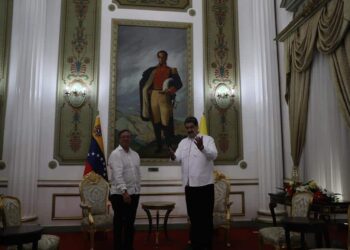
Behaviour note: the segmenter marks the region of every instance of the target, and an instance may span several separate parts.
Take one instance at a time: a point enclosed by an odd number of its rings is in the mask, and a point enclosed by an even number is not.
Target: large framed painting
[[[118,133],[124,129],[129,129],[132,134],[132,140],[131,147],[139,153],[143,165],[155,165],[168,164],[168,147],[176,148],[179,142],[186,134],[183,123],[187,116],[193,114],[192,71],[192,24],[181,23],[125,20],[116,19],[112,20],[111,71],[109,119],[108,154],[118,145]]]

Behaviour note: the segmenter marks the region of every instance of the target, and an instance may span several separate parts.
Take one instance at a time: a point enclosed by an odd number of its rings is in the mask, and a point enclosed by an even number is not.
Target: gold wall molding
[[[64,182],[61,183],[56,181],[39,181],[37,185],[37,187],[49,188],[50,187],[59,187],[57,188],[64,187],[79,187],[79,184],[81,180],[77,181],[71,182],[70,183]],[[181,188],[182,184],[180,183],[141,183],[141,187],[176,187],[180,186]],[[7,185],[7,180],[6,182],[2,181],[0,181],[0,186],[3,185]]]
[[[241,211],[237,213],[231,213],[232,216],[245,216],[245,193],[242,191],[232,192],[231,190],[230,195],[230,196],[233,195],[231,196],[237,195],[241,197]]]
[[[79,187],[79,184],[38,184],[37,187],[48,188],[60,188],[65,187],[63,188],[70,187]]]
[[[205,20],[204,24],[205,32],[205,49],[204,53],[205,59],[205,84],[204,88],[205,96],[205,110],[209,133],[215,140],[218,151],[217,164],[237,164],[243,157],[242,129],[241,108],[241,103],[239,75],[238,43],[237,20],[237,1],[205,0],[204,5],[205,12],[204,13]]]
[[[58,180],[39,180],[37,186],[37,187],[44,188],[72,188],[79,187],[80,180],[69,181],[65,180],[60,181]],[[165,181],[159,180],[153,180],[151,184],[149,181],[142,181],[141,186],[142,187],[153,187],[157,188],[162,187],[182,187],[182,183],[166,183]],[[255,186],[259,185],[259,181],[252,179],[229,179],[230,185],[231,186]],[[1,180],[0,183],[0,187],[7,187],[8,185],[8,181],[6,180]],[[159,194],[163,194],[161,193],[157,193],[157,195]],[[153,194],[148,194],[151,195]]]
[[[232,183],[229,185],[234,186],[255,186],[260,184],[257,182],[253,182],[251,183]]]
[[[63,0],[61,10],[61,23],[60,40],[59,65],[57,85],[56,114],[54,158],[62,165],[73,164],[82,164],[86,157],[90,143],[92,127],[97,110],[98,77],[99,55],[100,23],[100,7],[101,1],[97,0],[81,1],[77,1]]]
[[[52,187],[79,187],[79,184],[39,184],[36,186],[41,187],[49,188]],[[141,187],[173,187],[182,186],[182,184],[141,184]],[[8,185],[2,184],[0,182],[0,187],[5,187]]]
[[[45,188],[54,188],[79,187],[79,183],[40,183],[36,186],[38,187]],[[183,185],[181,184],[141,184],[141,187],[180,187]],[[0,181],[0,187],[7,187],[7,182],[3,184]]]
[[[117,5],[121,8],[133,8],[142,9],[163,10],[176,10],[185,11],[191,7],[192,5],[192,0],[164,0],[160,1],[148,0],[112,0],[113,3]]]
[[[81,214],[81,216],[57,216],[56,213],[56,207],[57,201],[56,201],[58,197],[78,197],[80,201],[80,194],[60,193],[55,193],[53,194],[52,195],[52,208],[51,219],[54,220],[80,220],[83,218]]]
[[[141,184],[141,187],[173,187],[180,186],[181,188],[182,184],[178,184],[172,183],[174,184]]]
[[[57,198],[68,197],[78,197],[79,201],[80,199],[80,194],[76,193],[53,193],[52,196],[52,206],[51,219],[54,220],[81,220],[83,216],[58,216],[56,210]],[[230,191],[230,196],[240,196],[241,207],[240,211],[235,213],[231,212],[232,217],[233,216],[245,216],[245,195],[243,191],[234,192]],[[144,193],[140,195],[144,197],[149,196],[185,196],[184,192],[172,192],[160,193],[156,192],[158,193]],[[181,214],[177,215],[172,215],[168,218],[187,218],[187,215],[184,215]],[[147,217],[145,216],[138,216],[137,219],[147,219]]]
[[[163,195],[168,196],[174,196],[185,195],[185,193],[183,192],[157,192],[153,193],[141,193],[140,196],[165,196]]]
[[[0,159],[2,159],[3,145],[4,133],[5,117],[7,94],[8,77],[9,61],[10,48],[11,36],[12,24],[13,0],[0,0]]]

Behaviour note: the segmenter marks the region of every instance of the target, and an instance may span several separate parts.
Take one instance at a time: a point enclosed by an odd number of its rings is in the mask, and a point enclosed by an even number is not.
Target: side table
[[[41,238],[42,233],[44,228],[38,225],[20,225],[22,226],[12,227],[8,227],[0,230],[0,245],[7,245],[5,246],[13,245],[17,245],[17,249],[21,250],[22,248],[22,244],[28,243],[32,243],[32,249],[36,250],[37,248],[38,250],[38,242]]]
[[[143,202],[141,203],[142,209],[146,212],[148,219],[149,225],[148,236],[148,240],[150,239],[152,228],[153,228],[152,223],[152,216],[150,210],[156,210],[156,238],[155,242],[157,247],[159,244],[159,211],[162,210],[166,211],[164,218],[164,223],[163,225],[164,233],[167,239],[169,239],[167,232],[167,223],[169,216],[171,212],[174,208],[176,203],[172,202],[154,201],[150,201],[148,202]]]
[[[326,247],[330,248],[330,242],[328,232],[327,224],[325,221],[316,219],[311,219],[303,217],[287,217],[281,221],[283,226],[285,230],[285,233],[287,248],[289,250],[291,249],[290,235],[290,231],[299,232],[301,235],[301,248],[305,250],[305,244],[304,246],[305,241],[304,234],[307,233],[315,233],[315,240],[318,248],[322,247],[322,235],[324,236]]]

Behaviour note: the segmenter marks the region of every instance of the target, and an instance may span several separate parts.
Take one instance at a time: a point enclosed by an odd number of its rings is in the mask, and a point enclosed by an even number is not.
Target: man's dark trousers
[[[123,201],[123,196],[118,194],[113,194],[110,198],[114,212],[114,217],[113,221],[114,229],[114,250],[133,250],[134,228],[134,224],[136,215],[136,211],[138,206],[139,200],[139,194],[135,195],[130,195],[132,203],[128,204]]]
[[[205,186],[195,187],[186,186],[185,189],[187,212],[190,219],[191,227],[190,232],[191,244],[193,250],[212,250],[213,223],[214,192],[214,184],[210,184]]]

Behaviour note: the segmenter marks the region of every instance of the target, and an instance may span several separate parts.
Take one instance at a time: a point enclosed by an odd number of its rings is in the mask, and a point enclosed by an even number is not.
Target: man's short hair
[[[120,138],[121,134],[125,133],[123,132],[128,132],[131,136],[131,134],[130,130],[126,129],[121,130],[118,134],[118,138]]]
[[[186,118],[184,122],[184,124],[191,123],[195,125],[197,128],[198,124],[198,120],[193,116],[190,116]]]
[[[164,50],[161,50],[157,52],[157,56],[158,58],[160,53],[161,53],[165,54],[166,58],[168,57],[168,53]]]

